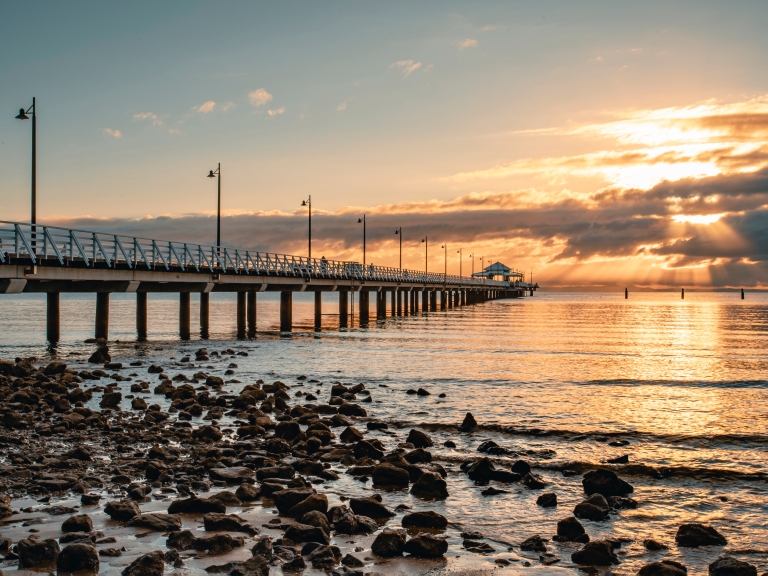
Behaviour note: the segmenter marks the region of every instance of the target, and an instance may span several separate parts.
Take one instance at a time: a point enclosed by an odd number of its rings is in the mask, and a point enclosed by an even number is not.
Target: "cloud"
[[[271,116],[282,115],[285,111],[285,109],[286,108],[282,107],[277,109],[267,111],[268,115]]]
[[[176,135],[181,134],[181,131],[178,129],[168,129],[168,133]]]
[[[113,137],[113,138],[118,139],[122,138],[122,134],[120,130],[113,130],[109,128],[105,128],[104,127],[103,132],[106,136]]]
[[[389,68],[395,68],[400,69],[404,76],[407,77],[413,72],[417,70],[422,67],[422,63],[411,60],[401,60],[403,61],[398,61],[391,64]]]
[[[478,43],[479,42],[475,39],[468,38],[464,40],[457,43],[459,50],[464,50],[468,48],[473,48],[477,47]]]
[[[347,106],[347,101],[345,101],[338,105],[339,106],[335,109],[338,111],[342,111],[346,110]]]
[[[141,113],[137,113],[133,115],[134,120],[151,120],[153,126],[158,126],[162,125],[162,121],[158,117],[156,114],[149,112],[145,112]]]
[[[216,103],[213,101],[208,101],[192,109],[203,114],[206,114],[214,110]]]
[[[227,102],[221,106],[221,110],[222,112],[226,112],[230,109],[236,107],[236,105],[232,102]]]
[[[273,100],[273,95],[268,92],[262,88],[253,91],[248,94],[249,99],[251,104],[255,106],[262,106]]]

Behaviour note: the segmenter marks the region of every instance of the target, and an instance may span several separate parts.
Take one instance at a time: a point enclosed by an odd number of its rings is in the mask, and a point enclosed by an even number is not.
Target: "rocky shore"
[[[449,483],[457,477],[487,498],[488,506],[504,506],[499,497],[518,487],[537,495],[531,506],[559,510],[558,494],[528,460],[503,458],[505,449],[494,442],[477,442],[477,450],[456,467],[435,457],[436,440],[424,429],[393,430],[372,412],[372,393],[362,384],[322,383],[302,375],[293,383],[236,380],[237,360],[247,351],[199,349],[194,356],[156,364],[136,360],[123,366],[103,345],[92,354],[88,369],[76,369],[62,362],[41,363],[32,357],[0,362],[0,447],[0,552],[2,569],[69,572],[96,571],[135,576],[153,576],[173,571],[246,576],[296,572],[347,574],[425,573],[436,568],[457,574],[480,565],[482,557],[493,557],[494,572],[565,567],[587,571],[623,573],[623,550],[632,539],[589,536],[591,523],[620,522],[622,511],[640,508],[633,485],[606,465],[578,474],[567,469],[560,472],[583,491],[583,501],[561,513],[554,532],[534,534],[519,542],[498,541],[463,527],[464,519],[440,514],[440,504],[450,498]],[[673,542],[642,540],[647,557],[637,573],[643,576],[681,576],[689,572],[684,564],[663,557],[670,548],[717,550],[719,557],[707,566],[711,576],[754,576],[758,568],[723,551],[728,541],[714,525],[681,522]],[[478,424],[469,412],[454,430],[457,435],[472,435]],[[419,507],[392,503],[394,495],[410,494]],[[209,362],[228,365],[221,377],[207,367]],[[431,392],[419,388],[413,394],[427,397]]]

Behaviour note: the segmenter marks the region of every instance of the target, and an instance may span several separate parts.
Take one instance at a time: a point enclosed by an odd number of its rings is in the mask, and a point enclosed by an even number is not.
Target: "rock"
[[[56,561],[60,551],[59,543],[54,539],[46,539],[41,541],[28,539],[23,539],[18,542],[17,547],[19,559],[19,568],[29,568],[43,564],[52,563]]]
[[[137,397],[136,397],[132,399],[131,404],[132,409],[137,410],[146,410],[148,406],[147,407],[147,403],[143,398]]]
[[[548,492],[540,495],[537,499],[537,505],[544,507],[557,507],[557,495],[552,492]]]
[[[236,467],[220,468],[213,468],[209,470],[209,475],[212,480],[217,480],[224,481],[228,483],[236,483],[240,484],[244,479],[253,479],[254,475],[253,470],[241,466]]]
[[[486,496],[491,496],[509,493],[509,491],[495,488],[496,487],[491,486],[481,491],[481,495]]]
[[[388,518],[396,515],[389,510],[382,504],[373,498],[369,498],[352,498],[350,501],[350,507],[355,514],[369,517],[375,519]]]
[[[295,556],[293,559],[281,565],[281,568],[284,573],[301,572],[306,569],[307,565],[303,558],[300,556]],[[335,564],[335,558],[334,561],[331,565]]]
[[[200,499],[196,497],[192,497],[187,499],[176,500],[171,503],[168,509],[169,514],[189,513],[190,514],[204,514],[213,512],[222,513],[226,513],[226,506],[221,502],[215,500],[205,499]]]
[[[585,519],[595,521],[599,521],[607,519],[609,515],[610,507],[605,497],[599,493],[594,493],[584,501],[576,505],[574,509],[574,517],[581,519]]]
[[[397,529],[385,528],[382,532],[378,534],[371,545],[371,549],[373,553],[381,557],[390,557],[401,556],[405,548],[406,540],[406,532],[401,529]]]
[[[92,457],[90,451],[86,447],[82,446],[78,446],[64,454],[68,459],[73,459],[83,461],[91,461]]]
[[[101,495],[95,494],[83,493],[81,496],[81,503],[84,505],[97,505],[101,499]]]
[[[163,576],[165,568],[164,555],[162,551],[154,551],[137,558],[122,571],[122,576]]]
[[[584,566],[609,566],[620,563],[617,557],[613,552],[612,544],[606,541],[599,540],[588,542],[583,548],[573,553],[571,556],[572,561],[576,564]]]
[[[119,392],[105,392],[103,395],[99,405],[102,408],[114,408],[118,407],[122,399],[122,394]]]
[[[696,547],[710,545],[726,545],[728,540],[713,528],[707,525],[693,523],[681,525],[678,530],[675,539],[678,545],[684,547]]]
[[[182,523],[181,519],[178,515],[172,514],[152,513],[150,514],[144,514],[136,516],[127,522],[126,526],[143,528],[160,532],[179,531],[182,527]]]
[[[709,566],[709,576],[757,576],[757,571],[756,567],[748,563],[729,556],[724,556],[719,558]]]
[[[414,557],[421,558],[440,558],[447,552],[448,546],[447,541],[443,538],[438,537],[428,533],[421,533],[407,541],[404,547],[404,551]]]
[[[643,542],[644,547],[651,551],[656,551],[665,550],[669,547],[664,544],[652,539],[645,539]]]
[[[528,489],[542,489],[547,485],[542,478],[530,472],[524,476],[521,481]]]
[[[366,564],[360,560],[356,557],[348,553],[348,554],[343,557],[341,563],[345,566],[354,568],[355,567],[362,567]]]
[[[368,457],[377,460],[381,460],[385,453],[366,440],[360,440],[355,446],[353,451],[355,458],[363,458]]]
[[[481,542],[470,539],[465,539],[462,544],[463,547],[469,551],[480,554],[492,553],[496,551],[494,548],[485,542]]]
[[[466,470],[468,478],[476,482],[485,483],[491,480],[496,470],[496,469],[492,462],[486,457],[475,460]]]
[[[275,437],[285,439],[283,440],[291,441],[301,434],[301,429],[298,421],[292,420],[284,421],[278,423],[275,428]]]
[[[59,361],[55,361],[48,364],[43,370],[43,374],[50,376],[54,375],[63,374],[66,370],[66,364]]]
[[[182,551],[191,549],[207,551],[208,555],[213,555],[228,552],[238,547],[242,547],[244,543],[244,538],[240,537],[234,538],[228,534],[218,534],[203,538],[196,538],[190,530],[170,532],[166,543],[167,547]]]
[[[239,486],[235,493],[238,499],[244,502],[248,502],[256,500],[261,497],[261,492],[260,488],[254,485],[245,483]]]
[[[663,561],[650,563],[642,567],[638,572],[638,576],[687,576],[687,568],[683,565],[677,562],[669,560],[661,560]]]
[[[589,538],[580,522],[574,517],[569,517],[558,522],[557,527],[557,534],[553,539],[560,542],[578,542],[585,543],[589,541]]]
[[[97,349],[90,357],[88,363],[103,364],[112,360],[108,350],[106,346],[102,346]]]
[[[535,535],[530,537],[524,541],[520,545],[520,549],[524,551],[532,551],[541,553],[546,552],[547,549],[545,541],[539,535]]]
[[[634,488],[628,483],[618,477],[614,471],[598,469],[586,473],[583,478],[582,483],[586,494],[589,495],[599,493],[606,497],[613,496],[623,496],[634,491]]]
[[[223,438],[223,434],[220,429],[210,425],[206,425],[201,427],[193,432],[193,437],[198,439],[207,441],[216,442]]]
[[[427,451],[422,448],[418,448],[403,455],[403,457],[409,464],[429,463],[432,461],[432,457],[431,453]]]
[[[436,500],[443,500],[448,497],[447,484],[445,480],[436,472],[425,471],[413,485],[411,488],[410,493],[420,498]]]
[[[235,514],[230,515],[218,513],[209,513],[204,515],[203,520],[205,531],[220,531],[241,532],[253,535],[258,533],[257,529]]]
[[[59,573],[66,572],[74,572],[82,570],[98,571],[100,564],[96,548],[88,544],[78,543],[74,543],[68,545],[61,550],[57,559],[57,569]]]
[[[364,439],[363,434],[353,427],[347,427],[340,435],[339,437],[341,441],[347,443],[356,442]]]
[[[285,532],[285,537],[297,543],[310,542],[315,542],[321,544],[330,544],[330,539],[327,533],[321,528],[314,526],[296,523],[291,525]]]
[[[318,569],[329,569],[338,563],[341,557],[340,551],[336,546],[320,545],[311,552],[308,557],[313,566]]]
[[[86,514],[82,514],[80,515],[74,515],[63,522],[61,528],[62,532],[90,532],[93,528],[92,519]]]
[[[423,512],[415,512],[404,515],[402,519],[402,527],[407,528],[414,527],[423,528],[442,529],[446,527],[448,523],[445,517],[433,511],[425,511]]]
[[[272,478],[291,479],[295,476],[295,471],[293,467],[285,465],[279,466],[268,466],[257,470],[257,479],[260,481]]]
[[[373,469],[372,477],[374,486],[388,487],[405,488],[409,487],[409,473],[405,470],[386,462],[376,465]]]
[[[114,520],[123,521],[127,521],[141,514],[141,511],[138,505],[133,501],[109,501],[104,508],[104,512],[110,516]]]
[[[631,498],[625,497],[612,496],[607,498],[607,500],[611,508],[616,509],[636,509],[638,505],[637,501]]]
[[[629,462],[629,457],[628,455],[624,455],[622,456],[607,460],[606,463],[611,464],[625,464]]]
[[[418,430],[412,429],[409,434],[407,438],[406,442],[411,443],[416,448],[427,448],[433,446],[433,442],[431,438],[426,434]]]
[[[313,511],[318,511],[324,514],[328,509],[328,500],[326,494],[312,494],[312,495],[303,500],[288,510],[287,515],[291,517],[297,518],[301,517],[307,513]]]
[[[286,514],[297,504],[315,494],[314,488],[291,488],[289,489],[281,490],[273,493],[272,497],[278,510],[282,514]]]
[[[326,534],[330,534],[331,530],[326,514],[316,510],[312,510],[303,515],[300,519],[300,523],[303,524],[317,527],[322,529]]]
[[[465,417],[462,423],[459,427],[459,431],[463,431],[464,432],[472,430],[477,427],[477,423],[475,419],[472,414],[468,412]]]
[[[522,477],[531,472],[531,468],[529,464],[522,460],[518,460],[512,464],[511,469],[514,472],[520,474]]]

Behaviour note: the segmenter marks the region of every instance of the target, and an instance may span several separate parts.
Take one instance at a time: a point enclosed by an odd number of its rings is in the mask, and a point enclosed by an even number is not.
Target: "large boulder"
[[[557,533],[552,539],[559,542],[577,542],[584,543],[589,542],[589,536],[587,535],[583,526],[575,517],[569,517],[557,522]]]
[[[448,497],[447,484],[445,480],[436,472],[425,471],[413,485],[411,488],[410,493],[420,498],[435,500],[443,500]]]
[[[401,522],[404,528],[409,528],[413,527],[420,528],[443,529],[447,526],[447,519],[443,516],[433,511],[426,511],[424,512],[415,512],[404,515]]]
[[[327,533],[322,528],[310,525],[297,523],[292,525],[285,531],[285,537],[296,543],[312,542],[326,545],[330,543],[330,539]]]
[[[238,467],[218,468],[213,468],[209,470],[210,479],[215,480],[224,481],[228,483],[232,483],[241,484],[243,480],[247,479],[249,480],[254,477],[254,471],[248,468],[237,466]]]
[[[154,551],[137,558],[122,571],[122,576],[163,576],[165,567],[164,559],[164,555],[162,551]]]
[[[178,514],[182,513],[197,514],[204,514],[212,512],[222,513],[226,513],[226,506],[220,501],[208,499],[200,499],[196,497],[192,497],[187,499],[175,500],[169,505],[168,514]]]
[[[696,547],[710,545],[726,545],[728,540],[717,531],[708,525],[693,523],[680,525],[675,538],[678,546],[684,547]]]
[[[19,568],[29,568],[43,564],[53,563],[57,560],[60,550],[58,542],[54,539],[37,540],[23,539],[18,542],[17,547],[19,559]]]
[[[218,531],[241,532],[253,535],[258,533],[257,529],[235,514],[230,515],[218,513],[210,513],[204,515],[203,519],[205,531]]]
[[[385,462],[377,465],[373,469],[372,477],[374,486],[402,488],[407,488],[409,485],[409,473],[404,469]]]
[[[324,494],[312,494],[288,510],[287,515],[296,518],[298,518],[311,511],[318,511],[324,514],[328,509],[328,497]]]
[[[296,505],[315,494],[315,490],[311,488],[291,488],[288,489],[277,491],[272,494],[272,497],[278,510],[282,514],[286,514]]]
[[[571,555],[572,561],[576,564],[586,566],[609,566],[620,563],[617,557],[613,552],[612,544],[606,541],[598,540],[596,541],[588,542],[585,546]]]
[[[63,522],[61,528],[62,532],[68,533],[71,532],[90,532],[93,528],[92,519],[86,514],[72,516]]]
[[[447,541],[443,538],[438,537],[428,533],[421,533],[407,541],[404,547],[404,551],[414,557],[421,558],[440,558],[447,552],[448,546]]]
[[[459,431],[468,431],[472,430],[477,427],[477,423],[475,419],[472,414],[468,412],[465,417],[462,423],[459,427]]]
[[[83,570],[94,571],[98,571],[100,564],[98,554],[96,548],[92,545],[80,543],[74,543],[68,545],[62,549],[57,558],[57,570],[59,573],[66,572],[74,572]]]
[[[650,563],[642,567],[638,572],[638,576],[687,576],[687,568],[683,565],[677,562],[670,560],[661,560],[663,561]]]
[[[573,511],[576,518],[597,521],[604,520],[608,518],[610,510],[609,504],[605,497],[599,493],[594,493],[581,503],[577,504]]]
[[[173,514],[153,513],[149,514],[144,514],[134,517],[125,524],[130,527],[135,527],[147,529],[160,532],[176,531],[181,530],[182,526],[181,518],[177,515]]]
[[[757,576],[757,570],[755,566],[748,563],[729,556],[724,556],[719,558],[709,566],[709,576]]]
[[[128,521],[136,516],[141,515],[141,511],[138,505],[133,501],[110,501],[105,505],[104,512],[110,516],[113,520],[124,521]]]
[[[383,557],[390,557],[401,556],[405,548],[406,540],[406,532],[401,529],[395,529],[385,528],[382,532],[378,534],[371,545],[371,549],[374,554]]]
[[[368,498],[352,498],[350,501],[350,507],[355,514],[369,517],[374,519],[389,518],[396,515],[374,498],[370,497]]]
[[[624,496],[634,491],[634,488],[628,483],[621,479],[611,470],[598,469],[587,472],[583,477],[582,484],[587,495],[598,493],[606,497],[615,496]]]
[[[433,446],[433,442],[431,437],[424,433],[413,428],[409,433],[406,442],[413,444],[415,448],[427,448]]]

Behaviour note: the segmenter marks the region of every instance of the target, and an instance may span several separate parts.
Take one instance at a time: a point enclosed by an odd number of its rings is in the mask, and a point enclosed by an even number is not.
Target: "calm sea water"
[[[236,377],[245,384],[260,378],[295,384],[301,374],[322,382],[317,389],[326,397],[330,382],[365,383],[373,396],[368,415],[395,425],[378,437],[391,449],[417,424],[431,431],[436,441],[435,455],[450,469],[448,501],[428,506],[404,493],[385,494],[385,504],[435,509],[463,527],[480,530],[494,540],[516,544],[534,533],[551,538],[557,521],[569,515],[583,496],[579,476],[566,478],[558,470],[628,454],[630,463],[617,471],[634,485],[638,509],[624,511],[608,522],[583,522],[591,536],[624,537],[633,540],[621,549],[622,564],[614,572],[634,574],[642,564],[665,556],[682,561],[699,574],[723,549],[678,550],[673,537],[681,522],[709,522],[729,539],[726,551],[757,564],[760,573],[768,569],[768,463],[768,294],[750,293],[741,301],[738,294],[689,292],[683,301],[678,293],[629,294],[593,293],[568,294],[539,292],[532,298],[501,301],[405,318],[392,318],[366,329],[337,330],[336,300],[324,303],[324,332],[313,335],[311,295],[297,294],[294,299],[295,335],[279,337],[277,295],[259,294],[257,340],[234,341],[235,305],[234,295],[211,295],[211,340],[183,343],[178,340],[178,304],[176,295],[149,295],[149,343],[135,343],[135,296],[112,295],[110,335],[113,359],[125,361],[145,356],[162,363],[172,372],[194,373],[192,368],[172,361],[198,348],[249,350],[249,357],[237,357]],[[62,295],[62,341],[54,351],[45,346],[45,298],[20,295],[0,297],[0,358],[59,356],[74,364],[82,365],[94,346],[82,342],[93,335],[94,295]],[[513,484],[509,493],[487,499],[457,469],[486,438],[522,453],[558,494],[559,508],[543,510],[534,504],[538,493]],[[338,495],[355,495],[371,489],[345,476],[327,488]],[[457,434],[451,426],[459,423],[470,410],[482,427],[472,434]],[[479,566],[492,567],[494,558],[512,556],[499,544],[499,555],[478,556],[463,554]],[[643,538],[654,538],[670,545],[668,552],[649,553],[642,545]],[[551,544],[565,568],[570,568],[570,547]],[[407,395],[406,389],[424,387],[433,394],[423,398]],[[628,447],[610,447],[609,440],[628,439]],[[214,373],[225,370],[229,359],[212,364]],[[458,443],[455,449],[441,447],[448,438]],[[192,324],[197,322],[194,294]]]

